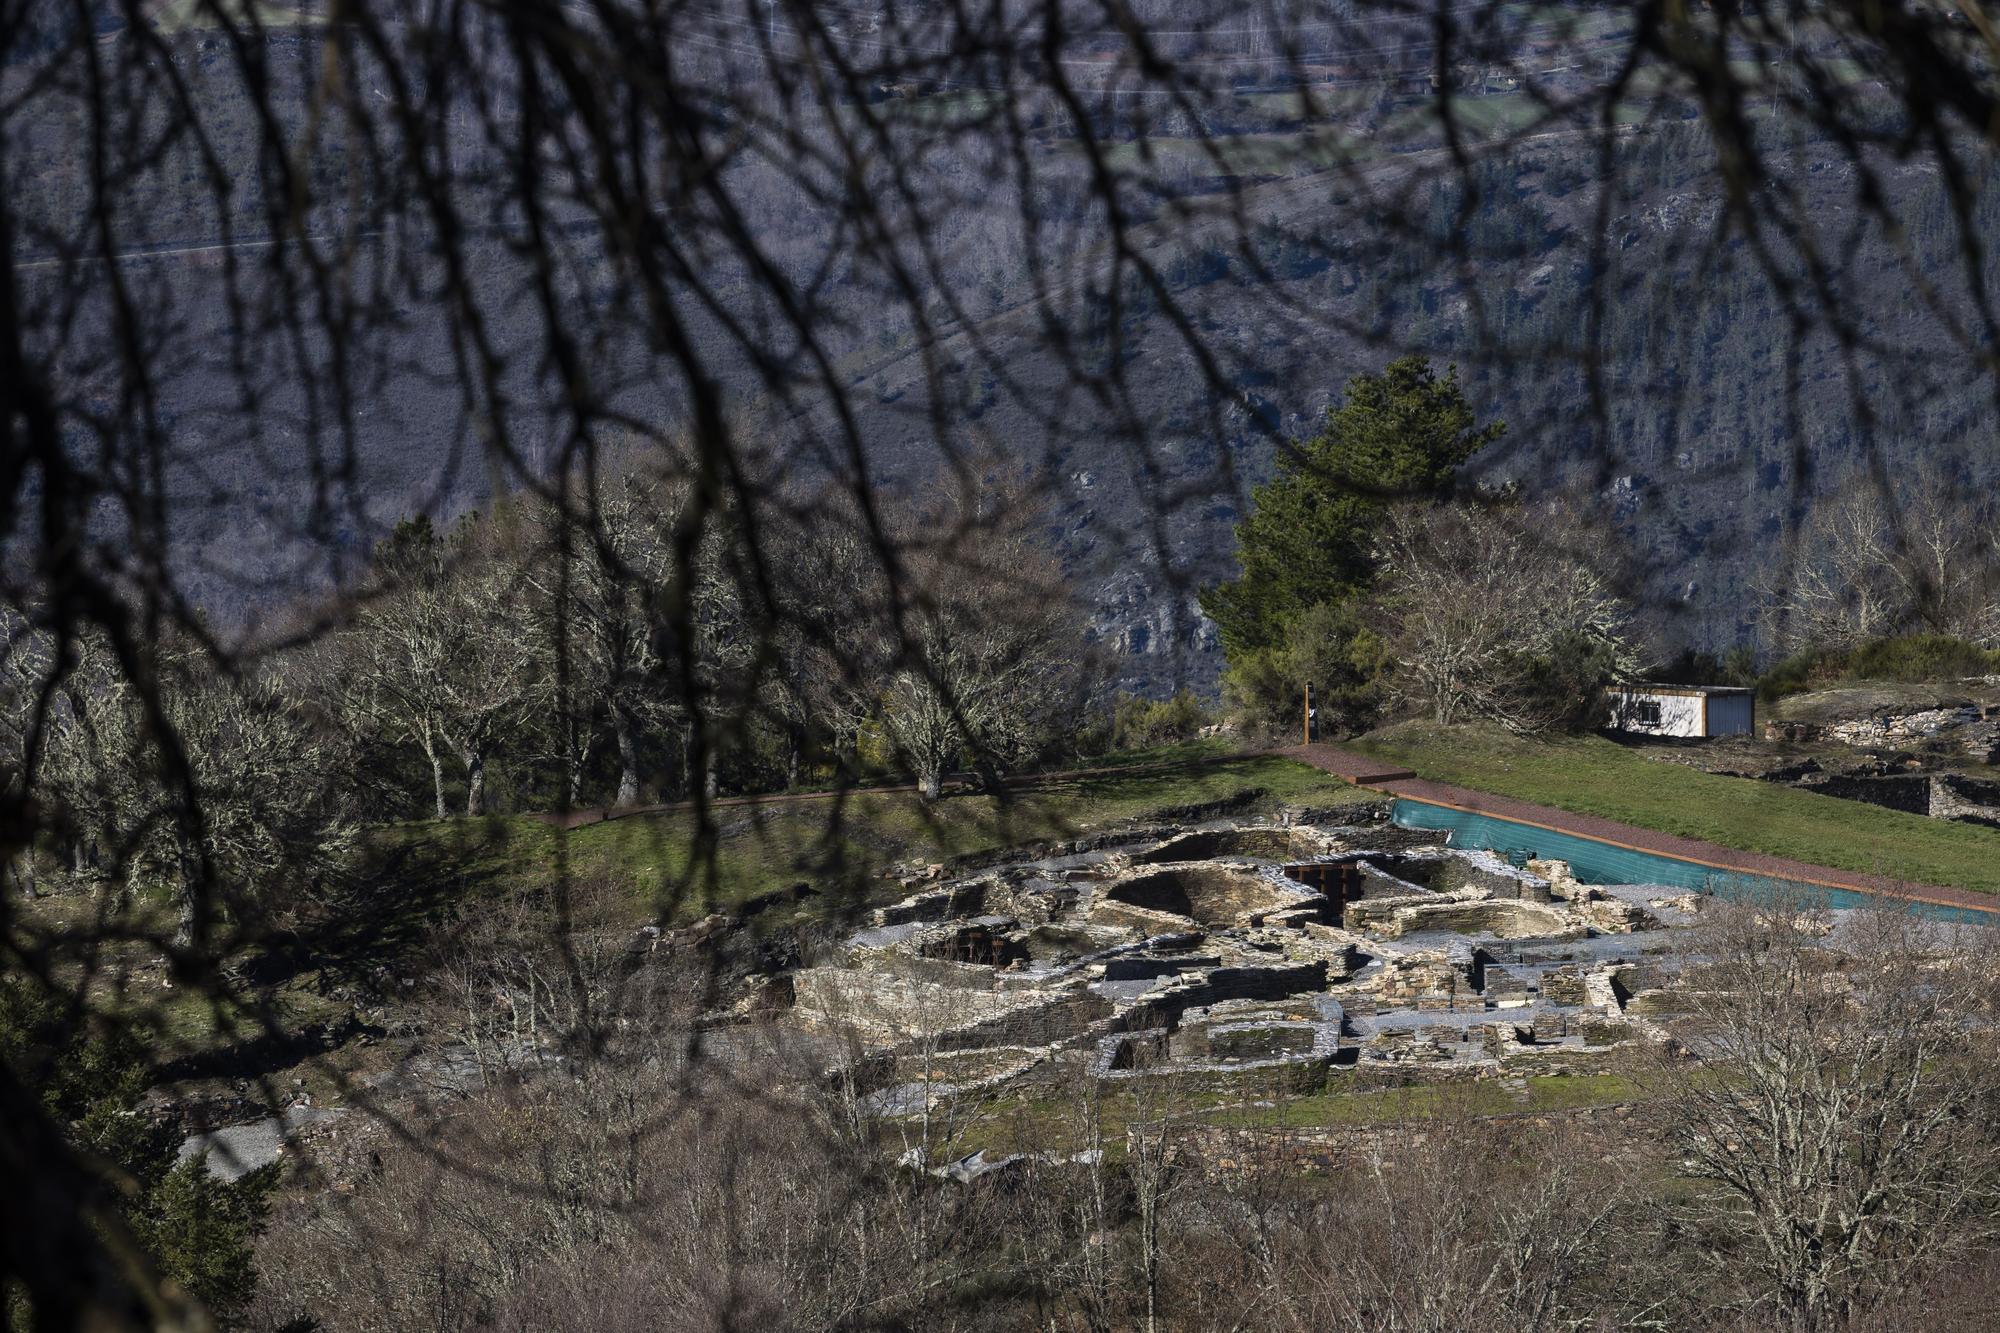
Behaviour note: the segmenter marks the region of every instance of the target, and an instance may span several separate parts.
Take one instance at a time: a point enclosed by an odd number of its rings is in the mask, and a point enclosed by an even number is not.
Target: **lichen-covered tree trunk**
[[[483,750],[477,747],[469,747],[464,753],[463,758],[467,773],[467,791],[465,812],[468,817],[483,816],[486,812],[485,781],[485,756]]]
[[[637,745],[634,725],[625,708],[615,705],[611,709],[614,738],[620,765],[620,777],[613,805],[621,807],[635,805],[638,799]]]
[[[191,947],[195,942],[199,920],[199,903],[201,876],[199,868],[190,854],[183,849],[178,858],[177,871],[175,878],[177,921],[173,944],[176,949],[185,950]]]
[[[974,767],[980,780],[981,788],[988,794],[997,798],[1004,798],[1007,793],[1005,782],[996,764],[990,756],[983,754],[975,756]]]
[[[436,819],[443,820],[449,818],[450,812],[446,801],[443,756],[434,745],[426,744],[425,748],[431,765],[434,786],[435,808]]]

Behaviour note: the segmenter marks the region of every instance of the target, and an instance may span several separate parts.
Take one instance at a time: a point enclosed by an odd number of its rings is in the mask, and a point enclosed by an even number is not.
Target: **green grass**
[[[85,995],[94,1014],[107,1026],[126,1030],[143,1044],[158,1076],[188,1095],[232,1091],[215,1077],[217,1057],[234,1049],[253,1056],[316,1024],[332,1028],[352,1013],[349,1003],[325,993],[306,975],[275,986],[213,987],[170,983],[164,958],[145,941],[172,933],[177,910],[163,892],[137,892],[120,908],[109,908],[100,891],[71,891],[19,902],[19,922],[49,949],[50,981],[60,993],[73,988]],[[244,1076],[253,1076],[258,1065],[249,1060]],[[90,955],[89,966],[80,965],[79,953]]]
[[[228,6],[237,22],[247,24],[253,16],[266,29],[312,26],[320,26],[325,21],[322,17],[264,0],[240,0]],[[203,8],[194,0],[166,0],[153,11],[152,20],[159,32],[168,33],[219,27],[215,15]]]
[[[1240,1127],[1303,1128],[1390,1123],[1430,1117],[1459,1118],[1517,1113],[1542,1113],[1629,1101],[1640,1093],[1636,1084],[1617,1073],[1530,1076],[1518,1091],[1496,1080],[1419,1084],[1368,1091],[1335,1090],[1273,1102],[1270,1106],[1241,1106],[1223,1109],[1212,1122]]]
[[[1113,1157],[1121,1156],[1128,1126],[1169,1114],[1182,1123],[1240,1129],[1309,1129],[1361,1127],[1425,1120],[1457,1120],[1514,1113],[1546,1113],[1626,1102],[1642,1096],[1642,1089],[1631,1078],[1612,1072],[1527,1076],[1522,1087],[1491,1079],[1370,1087],[1368,1073],[1333,1072],[1323,1092],[1286,1094],[1269,1090],[1261,1080],[1249,1079],[1236,1088],[1166,1076],[1155,1086],[1111,1085],[1095,1104],[1103,1141]],[[960,1117],[962,1126],[949,1148],[951,1156],[974,1151],[1073,1151],[1084,1146],[1084,1104],[1077,1095],[1003,1095]]]
[[[1407,722],[1353,742],[1352,748],[1406,765],[1422,777],[1745,850],[1927,885],[2000,893],[2000,830],[1941,821],[1756,780],[1712,775],[1682,765],[1648,759],[1644,750],[1597,737],[1527,740],[1490,727],[1442,727]]]
[[[1243,748],[1235,737],[1216,736],[1208,738],[1171,743],[1145,748],[1127,750],[1092,758],[1078,766],[1078,772],[1105,769],[1129,769],[1192,764],[1199,761],[1220,759],[1237,752]]]
[[[421,875],[446,871],[469,889],[538,886],[559,879],[607,879],[628,889],[635,904],[667,920],[688,920],[803,881],[820,892],[814,911],[835,911],[881,893],[880,876],[901,862],[940,862],[951,857],[1084,834],[1114,825],[1155,819],[1178,808],[1248,798],[1245,810],[1270,811],[1287,804],[1333,805],[1381,798],[1303,764],[1274,756],[1217,760],[1227,746],[1197,742],[1100,762],[1111,773],[1049,775],[1006,799],[963,793],[929,805],[908,792],[882,792],[713,809],[714,856],[696,858],[697,818],[687,811],[625,817],[563,833],[534,819],[518,817],[401,825],[382,834],[384,847],[415,858]]]

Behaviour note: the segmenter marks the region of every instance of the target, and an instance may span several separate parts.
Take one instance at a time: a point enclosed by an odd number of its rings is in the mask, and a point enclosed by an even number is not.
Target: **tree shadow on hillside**
[[[287,927],[246,932],[243,951],[223,969],[235,983],[238,1005],[213,1012],[214,1040],[159,1066],[165,1082],[207,1078],[262,1078],[339,1049],[357,1038],[387,1036],[380,1012],[417,987],[420,957],[444,924],[468,905],[494,898],[505,885],[520,881],[510,868],[519,861],[546,858],[545,831],[526,832],[504,820],[387,829],[367,842],[342,891]]]

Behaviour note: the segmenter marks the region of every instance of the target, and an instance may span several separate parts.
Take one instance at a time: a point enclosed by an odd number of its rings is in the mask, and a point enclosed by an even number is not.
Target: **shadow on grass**
[[[263,1077],[336,1049],[359,1036],[385,1034],[358,1013],[378,1001],[391,1001],[442,923],[467,906],[497,896],[519,880],[508,872],[511,865],[547,859],[549,830],[497,820],[385,827],[367,839],[343,890],[300,922],[248,937],[244,950],[224,968],[233,985],[227,1001],[208,1005],[206,1040],[159,1066],[161,1080]]]
[[[350,979],[407,964],[427,944],[437,927],[450,915],[523,883],[520,867],[548,865],[556,840],[551,830],[518,820],[482,819],[399,826],[381,831],[368,842],[350,890],[299,939],[300,962],[330,978]]]

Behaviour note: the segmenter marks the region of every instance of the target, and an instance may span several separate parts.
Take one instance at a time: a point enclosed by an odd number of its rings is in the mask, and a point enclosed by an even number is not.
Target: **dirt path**
[[[1791,860],[1641,828],[1619,822],[1424,779],[1379,759],[1321,743],[1290,748],[1282,753],[1370,789],[1467,812],[1504,819],[1629,850],[1671,857],[1725,872],[1747,874],[1906,901],[1987,913],[2000,920],[2000,908],[1991,896],[1965,890],[1919,884]]]

